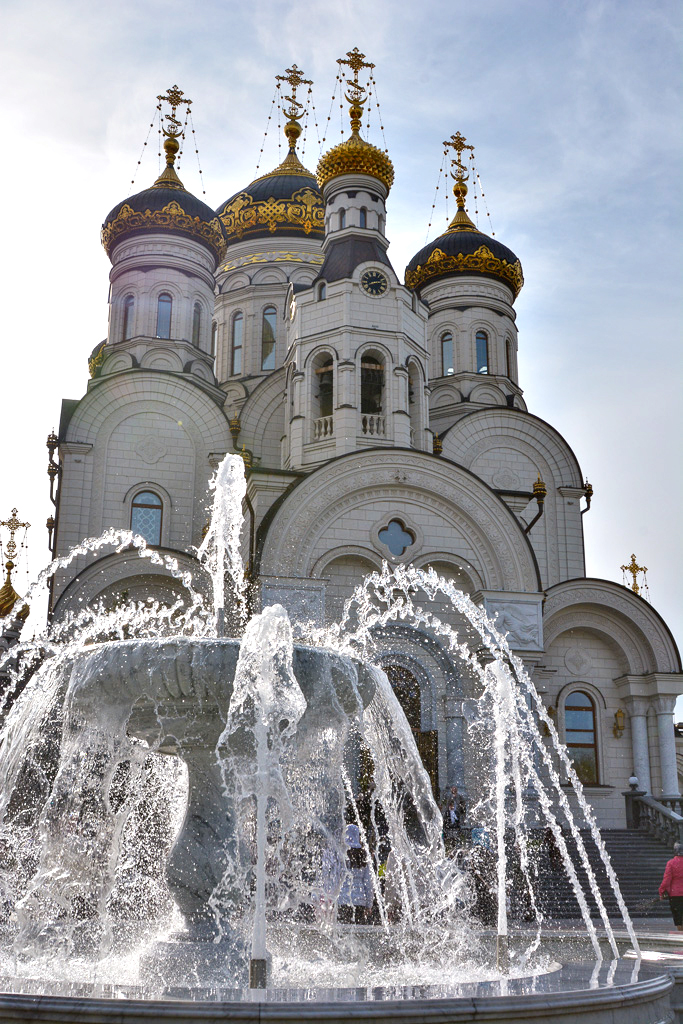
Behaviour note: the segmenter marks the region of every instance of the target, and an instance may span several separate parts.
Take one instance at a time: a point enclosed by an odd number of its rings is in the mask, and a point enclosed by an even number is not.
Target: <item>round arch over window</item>
[[[276,354],[275,350],[276,346],[276,321],[277,315],[275,306],[268,306],[263,312],[262,323],[261,370],[268,371],[275,369]]]
[[[171,335],[172,301],[171,295],[167,293],[161,293],[158,298],[157,309],[156,337],[162,339],[170,339]]]
[[[455,371],[454,362],[454,355],[453,336],[451,331],[446,331],[441,336],[441,344],[442,372],[444,376],[453,375]]]
[[[160,497],[152,491],[140,491],[134,497],[131,506],[131,515],[130,528],[132,532],[141,535],[149,545],[158,546],[161,542],[161,536],[163,505]]]
[[[134,327],[134,320],[135,300],[133,295],[129,293],[124,300],[123,319],[122,340],[128,340],[133,337]]]
[[[199,302],[195,302],[193,309],[192,334],[192,344],[199,348],[201,332],[201,306]]]
[[[236,375],[242,373],[242,359],[243,337],[244,318],[242,312],[237,312],[233,315],[231,329],[231,374]]]
[[[488,336],[485,331],[481,330],[476,332],[476,373],[488,374],[489,370]]]
[[[595,706],[591,697],[584,691],[576,690],[567,695],[565,699],[565,741],[570,759],[579,778],[583,784],[595,784],[599,783],[598,770],[596,716]]]

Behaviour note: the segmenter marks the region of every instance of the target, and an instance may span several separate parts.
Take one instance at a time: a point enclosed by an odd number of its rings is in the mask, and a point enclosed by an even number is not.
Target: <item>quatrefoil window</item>
[[[378,535],[381,542],[388,547],[391,554],[397,557],[401,557],[407,549],[415,542],[415,538],[414,534],[407,530],[404,525],[400,520],[394,519],[389,522],[388,526],[379,531]]]

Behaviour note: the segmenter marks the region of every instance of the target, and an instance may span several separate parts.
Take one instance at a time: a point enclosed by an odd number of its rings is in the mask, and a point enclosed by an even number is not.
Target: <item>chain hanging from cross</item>
[[[622,572],[632,574],[632,583],[630,587],[634,593],[639,594],[641,589],[637,581],[638,573],[647,573],[647,567],[640,567],[637,563],[635,554],[632,554],[630,563],[621,566]]]
[[[284,115],[292,120],[298,120],[304,108],[304,104],[297,100],[297,89],[303,85],[312,85],[312,80],[305,79],[303,71],[294,63],[291,68],[285,70],[285,74],[275,76],[277,82],[287,82],[292,91],[292,95],[283,97],[290,105],[288,109],[283,108]]]
[[[179,106],[185,106],[188,111],[193,101],[185,97],[183,92],[176,84],[172,87],[168,88],[166,94],[156,96],[159,103],[167,102],[171,107],[171,113],[165,115],[164,119],[168,122],[168,127],[162,125],[162,130],[164,135],[169,138],[177,138],[183,133],[182,124],[176,117],[176,111]]]

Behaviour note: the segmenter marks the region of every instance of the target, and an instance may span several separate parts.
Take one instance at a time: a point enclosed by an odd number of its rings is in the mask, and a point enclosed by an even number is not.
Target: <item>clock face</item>
[[[361,286],[369,295],[377,297],[383,295],[386,291],[388,287],[388,280],[382,273],[376,270],[368,270],[361,276]]]

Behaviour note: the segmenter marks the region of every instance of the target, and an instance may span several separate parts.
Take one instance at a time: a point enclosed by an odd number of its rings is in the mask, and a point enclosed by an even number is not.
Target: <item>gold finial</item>
[[[538,505],[542,505],[547,494],[547,489],[539,474],[537,480],[533,485],[533,496],[536,500]]]
[[[291,68],[285,70],[285,75],[275,75],[277,83],[288,82],[293,95],[283,97],[291,105],[287,108],[282,108],[285,116],[289,119],[284,128],[284,133],[287,139],[291,153],[295,151],[296,142],[300,136],[302,131],[299,120],[304,109],[304,104],[297,100],[297,89],[303,85],[312,86],[312,80],[305,79],[304,74],[294,62]]]
[[[10,532],[10,539],[6,547],[7,561],[5,565],[7,572],[5,583],[0,590],[0,617],[4,617],[9,614],[19,597],[12,585],[11,578],[12,571],[15,567],[14,559],[16,555],[17,547],[14,537],[18,529],[30,527],[30,523],[20,521],[17,514],[18,510],[13,508],[9,519],[5,521],[0,521],[0,527],[7,527]],[[21,618],[26,618],[28,614],[28,607],[24,605],[19,614]]]
[[[451,161],[451,175],[455,182],[453,191],[457,204],[457,213],[449,226],[449,230],[476,230],[476,227],[465,212],[465,198],[468,192],[468,188],[466,183],[469,178],[469,173],[462,161],[462,153],[467,150],[473,153],[475,147],[467,143],[465,137],[458,131],[443,143],[445,150],[451,149],[455,151],[456,155]]]
[[[363,106],[367,101],[366,88],[359,83],[358,76],[360,70],[365,69],[372,70],[376,65],[364,61],[365,55],[355,47],[352,51],[348,51],[345,59],[341,58],[337,60],[339,66],[349,66],[354,75],[353,80],[346,78],[346,84],[349,88],[349,92],[344,93],[345,97],[350,104],[350,117],[352,133],[357,135],[361,127],[363,111]]]
[[[164,138],[164,149],[166,156],[166,168],[155,182],[153,187],[161,187],[184,188],[174,169],[174,162],[180,146],[178,139],[183,133],[182,123],[176,117],[176,109],[182,105],[189,109],[192,101],[184,96],[184,92],[175,85],[167,90],[166,94],[157,96],[160,111],[162,102],[168,103],[171,107],[171,113],[164,114],[164,120],[168,123],[161,128]]]
[[[640,592],[640,586],[638,585],[637,578],[639,573],[645,574],[648,568],[639,566],[637,563],[635,554],[632,553],[630,563],[626,565],[622,565],[621,569],[623,573],[629,573],[632,575],[633,581],[630,587],[634,593],[639,594]]]

